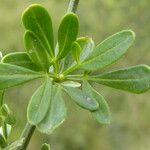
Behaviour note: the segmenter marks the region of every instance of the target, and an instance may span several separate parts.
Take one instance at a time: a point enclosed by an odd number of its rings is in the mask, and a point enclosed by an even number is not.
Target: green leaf
[[[27,110],[27,117],[30,124],[35,125],[36,125],[42,121],[46,115],[46,113],[47,113],[51,102],[52,88],[52,82],[50,78],[47,78],[47,79],[43,85],[39,88],[37,90],[33,95],[29,103]]]
[[[79,27],[79,23],[77,15],[73,13],[69,13],[67,14],[63,17],[63,18],[59,27],[58,33],[58,37],[59,51],[57,58],[58,59],[60,59],[66,56],[71,50],[72,43],[76,40],[78,33]]]
[[[80,61],[83,61],[85,58],[86,60],[86,58],[93,50],[95,46],[95,44],[93,40],[91,38],[87,37],[80,37],[82,38],[78,38],[76,42],[80,45],[81,48]]]
[[[16,122],[16,120],[13,113],[7,105],[8,104],[3,104],[0,110],[0,115],[2,115],[3,119],[4,122],[10,125],[14,125]]]
[[[0,63],[0,90],[1,90],[14,86],[25,83],[26,82],[42,77],[43,77],[43,74],[36,72],[33,71],[22,67],[8,64]]]
[[[0,148],[2,148],[2,149],[6,147],[7,145],[7,143],[4,137],[0,134]]]
[[[50,145],[45,143],[44,143],[41,148],[41,150],[50,150]]]
[[[104,85],[106,85],[114,88],[123,90],[135,93],[141,93],[146,91],[150,89],[150,67],[146,65],[138,65],[133,67],[122,69],[103,74],[99,76],[94,77],[92,80],[94,79],[94,81]]]
[[[77,88],[69,87],[64,87],[64,89],[69,96],[70,96],[72,100],[74,100],[80,107],[93,111],[98,109],[99,105],[97,101],[89,96],[84,92],[81,90]]]
[[[62,97],[62,94],[61,87],[59,87],[53,86],[52,90],[52,94],[51,103],[50,103],[48,111],[45,117],[37,126],[38,130],[42,132],[43,133],[50,134],[61,124],[62,124],[65,119],[66,115],[66,109],[64,101]]]
[[[14,65],[20,66],[23,67],[36,71],[40,71],[43,70],[34,63],[32,61],[29,57],[27,53],[25,52],[13,52],[15,53],[10,53],[4,56],[2,60],[3,63],[8,63]]]
[[[76,42],[75,41],[72,45],[72,50],[71,50],[75,61],[78,63],[79,62],[81,49],[80,45]]]
[[[33,32],[37,37],[44,47],[44,51],[45,49],[51,56],[52,58],[54,55],[54,42],[53,31],[51,17],[49,15],[47,10],[42,6],[38,4],[33,4],[27,8],[23,14],[22,19],[24,25],[26,29]]]
[[[10,144],[10,145],[3,149],[4,150],[15,150],[23,144],[24,140],[24,138],[22,138],[18,140]]]
[[[126,53],[127,49],[131,46],[135,38],[135,35],[133,31],[129,30],[124,30],[122,31],[117,33],[109,37],[97,46],[89,55],[83,62],[81,66],[81,68],[91,71],[104,68],[105,67],[109,65],[110,65],[116,61],[122,56]]]
[[[44,46],[37,36],[32,32],[31,31],[27,31],[25,34],[24,39],[25,46],[28,54],[32,61],[39,66],[43,68],[43,70],[47,70],[47,72],[50,66],[51,61],[50,56],[46,50]]]
[[[93,117],[94,117],[99,123],[108,124],[111,122],[111,116],[109,107],[103,96],[101,95],[96,91],[91,86],[87,81],[84,81],[83,84],[83,90],[86,94],[90,96],[94,99],[99,103],[99,109],[98,109],[95,111],[93,111],[91,112]]]
[[[65,81],[60,84],[66,87],[71,87],[76,88],[81,86],[81,84],[77,82],[71,81]]]

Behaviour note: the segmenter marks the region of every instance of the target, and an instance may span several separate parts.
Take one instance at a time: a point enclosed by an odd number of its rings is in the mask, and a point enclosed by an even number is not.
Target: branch
[[[70,0],[69,6],[67,12],[72,12],[76,13],[79,2],[79,0]]]

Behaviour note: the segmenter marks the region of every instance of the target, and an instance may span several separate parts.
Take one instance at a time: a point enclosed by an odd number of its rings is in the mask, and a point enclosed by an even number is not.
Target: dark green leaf
[[[63,18],[59,27],[58,33],[58,37],[59,51],[57,58],[60,59],[66,56],[71,50],[72,43],[76,40],[78,33],[79,28],[79,24],[77,15],[76,15],[72,13],[67,13],[69,14],[66,14]]]
[[[110,65],[116,61],[122,56],[126,53],[127,49],[131,46],[134,40],[135,36],[134,32],[133,32],[129,30],[125,30],[120,32],[119,32],[109,37],[96,47],[89,55],[84,61],[81,66],[81,68],[91,71],[104,68],[105,67],[109,65]]]
[[[36,72],[33,71],[22,67],[8,64],[0,63],[0,90],[4,89],[24,83],[29,81],[35,79],[42,77],[43,77],[43,74]]]
[[[43,85],[39,88],[37,90],[33,95],[29,103],[27,111],[28,120],[32,125],[36,125],[41,122],[44,118],[46,114],[47,113],[51,102],[52,88],[52,82],[50,78],[47,78],[47,79]]]
[[[41,71],[42,69],[39,67],[34,63],[33,63],[26,52],[13,52],[15,53],[11,53],[4,56],[2,60],[3,63],[8,63],[14,65],[20,66],[33,70],[37,71]]]
[[[71,50],[75,61],[78,63],[80,59],[81,48],[79,44],[76,42],[75,41],[72,45],[72,50]]]
[[[99,76],[94,77],[94,81],[99,83],[102,84],[118,89],[124,90],[135,93],[141,93],[146,91],[150,89],[150,67],[145,65],[139,65],[137,66],[136,66],[119,70],[110,72]]]
[[[94,42],[91,38],[85,37],[80,37],[82,38],[78,38],[76,42],[80,45],[81,48],[80,61],[83,61],[93,50],[95,46]]]
[[[94,99],[99,103],[99,109],[95,111],[92,112],[93,117],[100,123],[107,124],[109,124],[111,120],[111,116],[109,107],[107,103],[103,97],[102,95],[101,95],[91,87],[91,85],[86,81],[84,81],[83,84],[83,90],[86,94],[90,96]]]
[[[27,31],[25,34],[24,39],[25,46],[28,54],[33,62],[43,68],[43,70],[47,70],[47,72],[50,66],[51,61],[50,56],[46,50],[44,46],[37,36],[32,32],[31,31]]]
[[[33,4],[27,8],[23,14],[22,20],[24,25],[26,29],[32,31],[37,37],[40,41],[44,47],[44,51],[45,49],[51,56],[52,58],[54,55],[54,41],[52,25],[51,17],[49,15],[46,9],[40,5],[38,4]]]
[[[92,111],[97,110],[99,106],[98,102],[94,99],[93,99],[84,92],[81,90],[77,88],[69,87],[64,87],[64,89],[66,92],[71,98],[73,100],[81,107]]]
[[[41,148],[41,150],[50,150],[50,145],[45,143],[44,143]]]
[[[43,133],[50,134],[65,120],[66,114],[66,109],[64,101],[62,97],[62,92],[60,87],[53,86],[52,90],[52,94],[51,103],[49,106],[48,112],[47,113],[45,117],[37,126],[38,130],[42,132]]]
[[[7,143],[4,137],[0,134],[0,148],[5,148],[7,145]]]

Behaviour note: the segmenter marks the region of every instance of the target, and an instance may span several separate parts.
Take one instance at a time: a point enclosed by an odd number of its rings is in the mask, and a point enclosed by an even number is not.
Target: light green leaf
[[[71,87],[76,88],[81,86],[81,84],[77,82],[71,81],[65,81],[60,84],[67,87]]]
[[[78,38],[76,42],[80,45],[81,48],[80,61],[83,61],[93,50],[95,46],[95,44],[93,40],[91,38],[87,37],[81,37],[79,38]]]
[[[66,115],[66,109],[64,101],[62,97],[62,94],[61,87],[59,87],[53,86],[52,90],[52,94],[51,103],[50,103],[48,111],[45,117],[37,126],[38,130],[42,132],[43,133],[50,134],[61,124],[62,124],[65,119]]]
[[[94,99],[99,103],[99,109],[98,109],[95,111],[93,111],[91,112],[93,116],[99,123],[108,124],[111,122],[111,116],[109,107],[103,96],[101,95],[96,91],[91,86],[87,81],[84,81],[83,84],[83,90],[86,94],[90,96]]]
[[[76,42],[75,41],[72,45],[72,50],[71,50],[75,61],[78,63],[79,62],[81,49],[80,45]]]
[[[41,148],[41,150],[50,150],[50,145],[45,143],[44,143]]]
[[[49,15],[47,10],[42,6],[38,4],[33,4],[27,8],[23,14],[22,19],[24,25],[26,29],[34,33],[40,41],[44,47],[44,51],[45,49],[51,56],[52,58],[54,55],[54,39],[53,34],[52,23],[50,15]],[[43,50],[42,48],[41,50]]]
[[[99,105],[97,101],[89,96],[84,92],[81,90],[77,88],[68,87],[64,87],[64,89],[69,96],[70,96],[72,100],[74,100],[80,107],[93,111],[98,109]]]
[[[48,71],[50,66],[51,61],[50,56],[44,46],[41,41],[33,32],[29,31],[28,30],[25,34],[24,39],[25,46],[28,54],[33,62],[45,70]]]
[[[141,93],[146,91],[150,89],[150,67],[145,65],[138,65],[133,67],[122,69],[103,74],[99,76],[94,77],[92,80],[101,84],[109,86],[114,88],[123,90],[135,93]]]
[[[15,150],[20,147],[23,143],[24,142],[24,138],[22,138],[18,140],[10,144],[10,145],[3,149],[4,150]]]
[[[44,76],[43,74],[36,72],[33,71],[22,67],[8,64],[0,63],[0,90],[2,90],[10,87],[15,86],[19,84],[23,84],[24,83]]]
[[[72,13],[67,13],[69,14],[66,14],[63,18],[59,27],[58,33],[58,37],[59,51],[57,58],[60,59],[65,57],[71,50],[72,43],[76,40],[78,34],[79,26],[78,18],[76,14]]]
[[[47,79],[43,85],[39,88],[37,90],[33,95],[29,103],[27,111],[27,116],[28,120],[32,125],[36,125],[42,121],[46,115],[49,109],[49,107],[51,103],[52,87],[52,82],[50,78],[47,78]]]
[[[89,55],[83,62],[81,66],[81,68],[91,71],[104,68],[105,67],[109,65],[110,65],[116,61],[122,56],[126,53],[127,49],[131,46],[135,38],[135,35],[133,31],[129,30],[124,30],[122,31],[117,33],[109,37],[97,46]]]
[[[29,57],[27,53],[25,52],[13,52],[15,53],[10,53],[4,56],[2,60],[3,63],[8,63],[14,65],[21,66],[35,71],[39,71],[43,70],[34,63],[32,61]]]

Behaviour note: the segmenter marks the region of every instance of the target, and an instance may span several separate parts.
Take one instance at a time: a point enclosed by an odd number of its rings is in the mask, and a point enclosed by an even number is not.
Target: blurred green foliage
[[[150,116],[149,118],[150,110],[150,100],[149,102],[150,92],[141,95],[137,95],[124,92],[96,84],[95,88],[105,96],[111,108],[113,121],[111,125],[107,126],[98,124],[90,115],[87,111],[82,110],[66,98],[66,102],[68,106],[68,116],[64,124],[59,128],[50,136],[46,136],[36,132],[31,141],[29,146],[29,150],[35,150],[40,148],[43,142],[51,143],[52,150],[131,150],[150,150],[150,141],[149,143],[150,135]],[[78,12],[80,20],[80,28],[81,26],[80,35],[83,36],[90,36],[98,43],[108,36],[123,29],[132,29],[136,34],[136,40],[133,46],[129,50],[127,54],[117,63],[111,68],[117,68],[135,65],[137,64],[144,63],[150,65],[150,34],[150,13],[149,8],[150,4],[150,0],[96,0],[81,0]],[[9,52],[20,51],[24,51],[23,40],[23,28],[20,20],[22,11],[30,4],[35,3],[43,4],[49,11],[52,17],[55,35],[57,35],[56,31],[58,27],[59,20],[65,12],[67,8],[68,1],[64,0],[0,0],[0,49],[4,55]],[[12,132],[10,141],[18,138],[22,129],[26,121],[26,107],[32,94],[40,83],[38,80],[31,83],[21,86],[8,89],[5,98],[7,102],[15,112],[17,119],[17,123],[14,127],[14,131]]]

